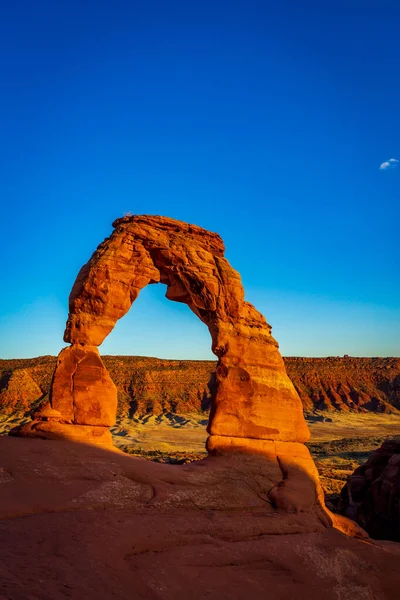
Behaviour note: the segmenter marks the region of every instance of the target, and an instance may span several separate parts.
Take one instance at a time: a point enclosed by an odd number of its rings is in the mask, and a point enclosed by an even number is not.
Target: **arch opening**
[[[187,360],[216,360],[211,348],[211,341],[208,329],[189,308],[186,304],[173,301],[166,300],[166,284],[161,284],[149,285],[142,289],[126,315],[118,320],[114,328],[99,348],[101,355],[144,356],[162,359]]]
[[[215,358],[210,349],[211,343],[208,330],[184,303],[169,302],[165,297],[167,287],[162,283],[143,288],[126,315],[119,320],[100,348],[103,362],[118,390],[117,423],[111,430],[115,445],[131,453],[150,458],[154,456],[168,462],[182,462],[203,456],[212,395],[215,385]],[[112,344],[107,343],[111,338]]]

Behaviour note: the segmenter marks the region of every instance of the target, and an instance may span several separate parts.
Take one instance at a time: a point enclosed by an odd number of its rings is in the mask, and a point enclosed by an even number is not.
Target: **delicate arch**
[[[286,372],[277,344],[265,319],[251,304],[245,301],[240,277],[224,257],[224,245],[220,236],[196,226],[164,217],[143,215],[120,218],[113,223],[114,231],[97,249],[78,274],[69,298],[69,313],[64,340],[72,345],[61,352],[51,391],[51,407],[64,417],[65,424],[87,426],[109,426],[115,418],[116,396],[96,348],[112,330],[117,320],[126,314],[142,288],[149,284],[161,282],[167,285],[166,298],[185,303],[208,326],[212,340],[212,349],[218,358],[216,380],[208,430],[214,436],[289,441],[306,441],[310,435],[303,416],[301,401]],[[87,397],[74,392],[78,380]],[[92,416],[87,414],[89,403],[92,407]],[[99,399],[92,391],[96,388]]]

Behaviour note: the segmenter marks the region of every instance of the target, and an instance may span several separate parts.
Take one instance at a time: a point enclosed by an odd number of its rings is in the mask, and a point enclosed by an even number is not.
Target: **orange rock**
[[[48,401],[44,406],[42,406],[37,410],[33,414],[36,419],[44,421],[55,421],[59,422],[62,418],[62,415],[59,411],[52,408]]]
[[[141,416],[149,411],[155,414],[174,412],[181,415],[208,411],[211,403],[211,391],[214,387],[216,362],[209,360],[172,360],[133,356],[104,356],[102,359],[118,389],[118,414],[122,417],[129,417],[133,408],[135,416]],[[396,382],[400,381],[400,358],[352,358],[334,357],[316,358],[284,357],[287,372],[301,398],[304,412],[308,412],[323,407],[321,399],[327,393],[332,401],[324,410],[342,410],[342,406],[333,403],[333,390],[341,389],[344,405],[358,411],[385,412],[400,413],[396,406]],[[0,413],[18,414],[17,404],[21,398],[25,397],[22,411],[27,412],[36,405],[40,396],[37,392],[30,393],[31,381],[35,383],[43,396],[49,393],[57,357],[45,356],[31,359],[0,359]],[[11,398],[8,392],[10,378],[14,375],[18,376],[23,371],[30,377],[14,379],[14,393]],[[351,390],[351,397],[342,393],[345,388]],[[323,421],[325,417],[313,415],[313,419]]]
[[[166,298],[185,303],[208,326],[212,340],[212,350],[219,357],[209,431],[212,435],[304,442],[310,436],[303,416],[301,401],[288,376],[276,342],[271,334],[271,328],[260,313],[244,299],[244,292],[239,275],[224,257],[224,246],[220,237],[199,227],[164,217],[134,216],[115,220],[113,234],[100,245],[88,263],[81,270],[70,294],[70,310],[64,340],[73,344],[99,346],[119,319],[127,312],[142,288],[151,283],[161,282],[167,285]],[[53,406],[65,414],[72,414],[68,393],[62,383],[64,375],[58,377],[58,366],[55,379],[61,383],[53,386]]]
[[[90,426],[72,424],[68,424],[52,421],[35,420],[11,430],[10,435],[21,437],[50,439],[51,440],[68,440],[72,442],[87,443],[94,444],[103,447],[113,447],[112,442],[112,437],[108,427]]]
[[[50,392],[50,402],[34,413],[32,422],[18,427],[11,431],[11,435],[18,435],[24,437],[40,437],[50,439],[58,439],[65,438],[73,441],[88,442],[106,446],[112,446],[112,437],[108,428],[114,424],[116,418],[117,398],[117,390],[101,360],[99,353],[96,347],[73,345],[62,350],[59,354]]]
[[[70,442],[0,437],[0,516],[1,538],[0,585],[2,598],[66,599],[105,600],[111,599],[218,600],[224,599],[329,600],[362,599],[393,600],[399,596],[400,576],[400,544],[359,539],[342,534],[321,519],[318,505],[299,513],[272,507],[267,496],[273,486],[277,464],[259,455],[241,453],[206,458],[200,462],[177,466],[156,463],[96,447]]]
[[[202,506],[198,490],[193,490],[199,508],[221,508],[221,498],[232,497],[237,507],[248,506],[250,489],[252,506],[274,513],[306,513],[316,519],[319,528],[333,526],[356,536],[350,524],[333,518],[326,509],[317,470],[308,450],[302,443],[310,437],[303,415],[301,400],[287,374],[277,343],[271,335],[271,328],[260,313],[245,299],[240,277],[224,257],[224,246],[220,237],[196,226],[162,217],[138,216],[119,219],[114,223],[115,231],[97,249],[88,263],[81,269],[70,295],[70,309],[64,339],[73,345],[61,351],[53,378],[50,396],[51,407],[44,407],[35,420],[12,433],[29,437],[60,438],[111,446],[111,435],[108,429],[116,419],[117,391],[96,349],[123,315],[127,312],[142,288],[151,283],[161,282],[167,285],[166,298],[187,304],[209,328],[213,351],[218,358],[208,431],[210,435],[207,444],[210,454],[222,455],[216,468],[211,455],[207,460],[210,467],[210,480],[204,480],[204,463],[193,468],[193,476],[199,473],[202,487],[208,489]],[[219,497],[214,488],[217,475],[224,471]],[[162,503],[162,495],[152,489],[151,497]],[[186,491],[173,499],[175,504],[185,499]]]
[[[115,423],[117,402],[117,390],[101,360],[99,353],[96,347],[73,345],[62,350],[59,355],[50,393],[50,400],[52,408],[59,411],[62,415],[62,422],[71,423],[82,425],[109,427]]]
[[[272,474],[270,466],[270,476],[275,482],[268,495],[269,499],[276,508],[293,512],[298,512],[311,509],[317,502],[324,508],[324,496],[316,467],[307,447],[303,443],[259,440],[211,435],[207,441],[207,448],[210,453],[215,455],[235,453],[250,454],[263,456],[268,462],[276,464],[276,472]]]

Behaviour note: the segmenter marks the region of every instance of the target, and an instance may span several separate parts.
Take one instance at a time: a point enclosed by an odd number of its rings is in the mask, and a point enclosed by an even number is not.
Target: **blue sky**
[[[344,0],[317,2],[218,1],[51,1],[23,2],[16,0],[4,7],[0,24],[0,170],[2,282],[0,301],[0,358],[55,354],[61,349],[68,294],[79,269],[100,242],[111,233],[111,221],[125,213],[160,214],[191,222],[220,233],[226,243],[228,261],[241,273],[247,297],[268,318],[284,355],[400,355],[399,210],[400,169],[395,161],[400,159],[400,43],[400,7],[399,2]],[[100,352],[184,358],[211,358],[209,333],[187,307],[165,300],[163,286],[146,287],[130,312],[104,342]]]

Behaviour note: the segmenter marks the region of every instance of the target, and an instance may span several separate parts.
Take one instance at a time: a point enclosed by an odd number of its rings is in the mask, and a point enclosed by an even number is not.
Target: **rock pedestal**
[[[117,405],[117,391],[101,359],[96,347],[73,345],[62,350],[59,355],[50,391],[50,404],[46,404],[41,410],[35,413],[33,421],[18,428],[15,433],[22,436],[52,439],[60,438],[93,443],[108,446],[112,446],[112,439],[109,427],[114,425]]]

